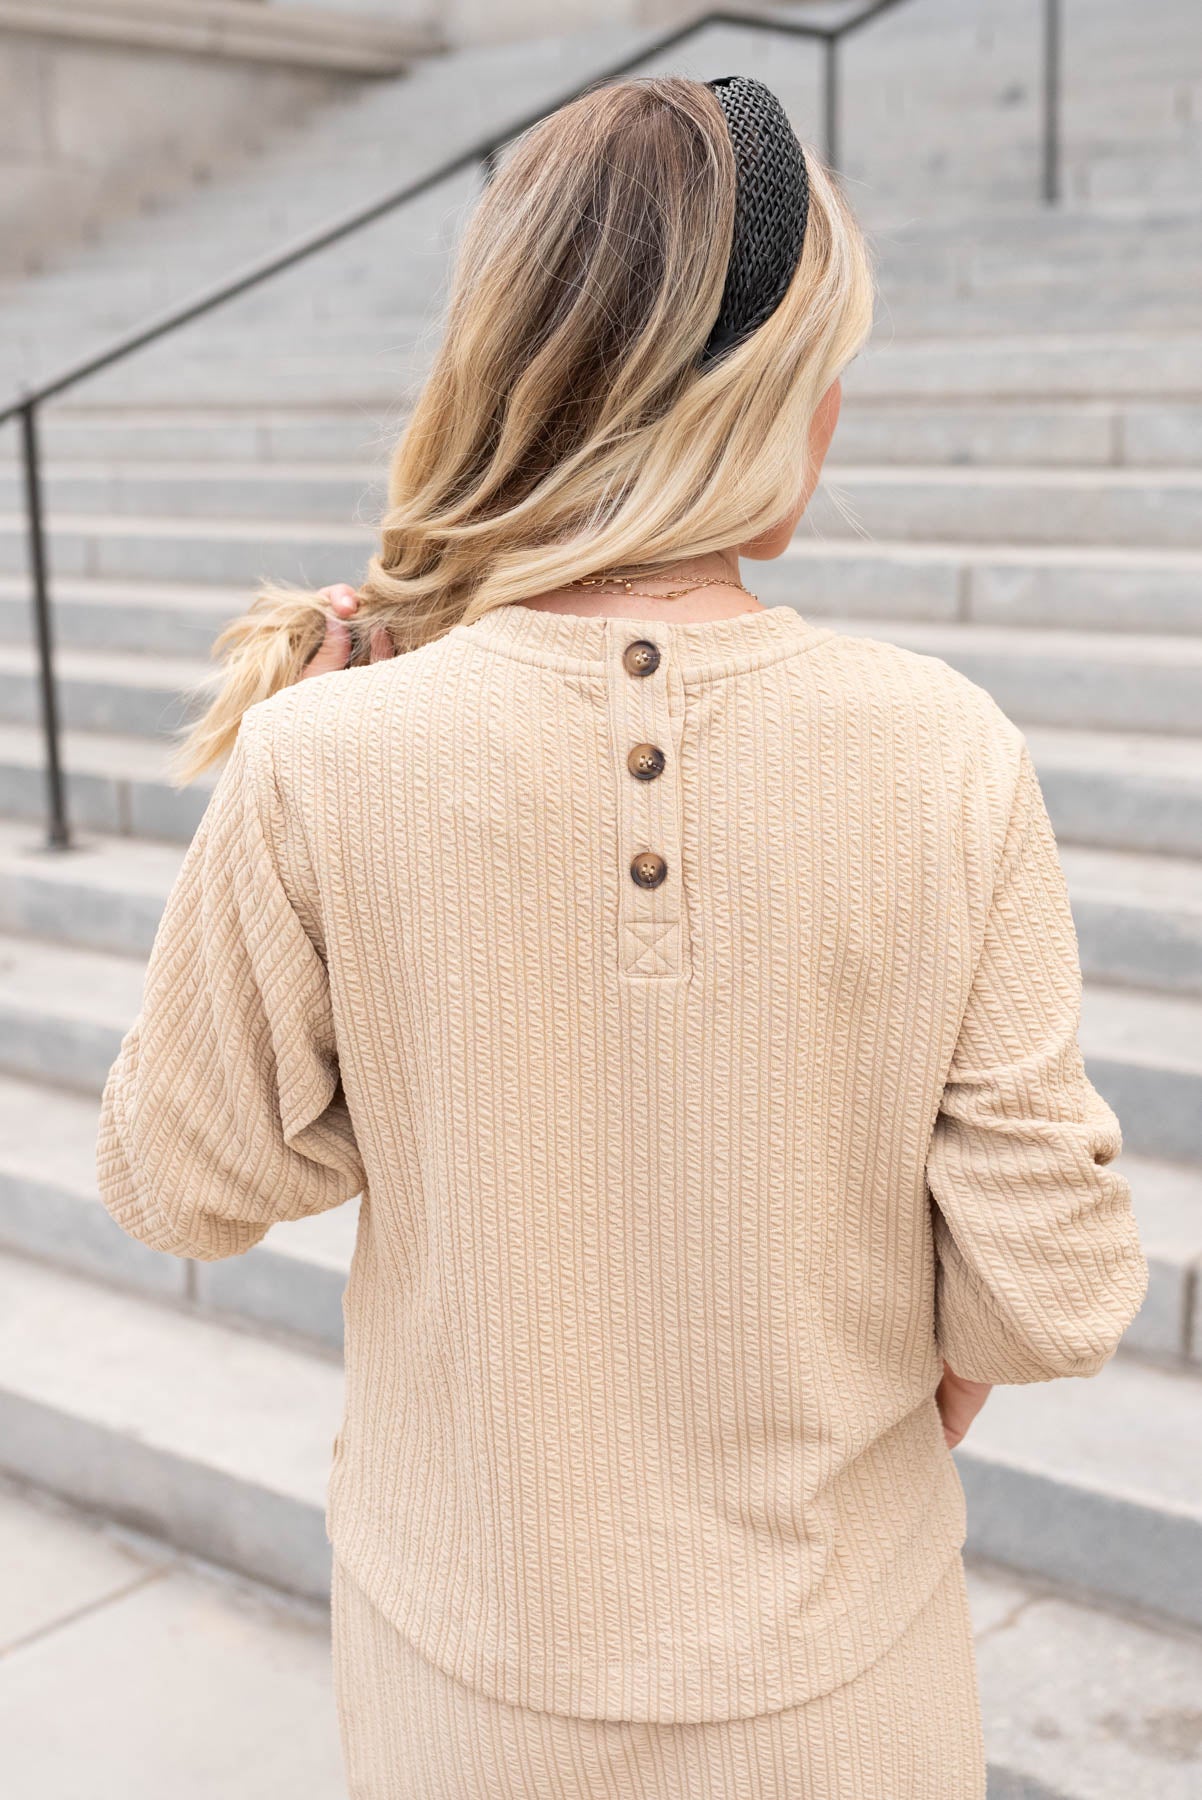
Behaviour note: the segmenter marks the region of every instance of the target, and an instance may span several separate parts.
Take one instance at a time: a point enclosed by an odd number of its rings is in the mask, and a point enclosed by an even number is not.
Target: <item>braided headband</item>
[[[730,258],[719,314],[700,358],[704,366],[746,339],[774,312],[784,295],[801,256],[809,211],[809,177],[802,148],[779,101],[765,85],[747,76],[729,76],[709,82],[723,110],[736,161],[736,205]]]

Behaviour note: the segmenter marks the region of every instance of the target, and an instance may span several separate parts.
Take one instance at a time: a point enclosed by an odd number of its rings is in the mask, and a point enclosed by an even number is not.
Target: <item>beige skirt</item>
[[[350,1800],[864,1800],[985,1800],[985,1769],[972,1632],[962,1560],[957,1556],[932,1596],[892,1648],[852,1681],[808,1703],[740,1720],[690,1723],[595,1720],[513,1706],[464,1684],[423,1657],[379,1612],[336,1561],[334,1570],[333,1635],[335,1684]]]

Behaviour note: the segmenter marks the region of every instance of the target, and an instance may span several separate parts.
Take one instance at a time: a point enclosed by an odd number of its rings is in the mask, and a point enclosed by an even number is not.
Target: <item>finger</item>
[[[954,1448],[963,1438],[971,1421],[955,1408],[946,1408],[941,1411],[942,1426],[945,1442],[949,1448]]]
[[[355,590],[347,584],[331,584],[319,590],[320,595],[324,598],[339,617],[349,617],[358,609],[359,597]]]
[[[936,1401],[943,1426],[946,1444],[953,1448],[963,1439],[986,1402],[991,1391],[990,1385],[966,1380],[946,1369],[936,1393]]]
[[[961,1439],[965,1425],[961,1398],[954,1384],[945,1378],[940,1384],[935,1396],[946,1444],[951,1447]]]
[[[332,619],[327,622],[325,634],[322,643],[302,669],[301,679],[346,667],[351,650],[351,636],[348,626],[339,619]]]
[[[396,653],[396,648],[386,627],[382,626],[373,627],[370,636],[370,662],[391,659]]]

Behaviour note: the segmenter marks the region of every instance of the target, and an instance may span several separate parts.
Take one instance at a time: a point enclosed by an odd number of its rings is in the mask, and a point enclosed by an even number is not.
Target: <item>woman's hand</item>
[[[318,591],[329,604],[334,615],[328,622],[322,643],[305,664],[298,679],[346,668],[352,646],[351,634],[345,623],[358,609],[358,595],[348,584],[334,584]],[[376,626],[370,634],[370,662],[375,662],[393,657],[397,653],[386,627]]]
[[[936,1401],[942,1421],[945,1439],[949,1449],[959,1444],[985,1403],[991,1391],[991,1384],[976,1382],[960,1377],[944,1362],[942,1379],[936,1393]]]

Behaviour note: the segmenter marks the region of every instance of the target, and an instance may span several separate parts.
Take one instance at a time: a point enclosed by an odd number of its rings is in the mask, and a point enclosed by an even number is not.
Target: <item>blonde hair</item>
[[[810,206],[803,252],[786,294],[770,318],[741,344],[704,368],[698,361],[720,306],[733,230],[737,172],[725,120],[712,89],[688,78],[656,77],[601,86],[544,119],[518,139],[475,209],[458,256],[441,348],[392,457],[381,544],[359,588],[352,661],[364,660],[371,630],[386,627],[399,652],[416,647],[497,606],[554,589],[583,574],[617,566],[638,572],[743,543],[773,528],[794,508],[806,477],[810,423],[821,399],[872,329],[873,279],[865,241],[828,171],[809,146]],[[229,750],[246,707],[294,681],[323,638],[328,611],[320,595],[272,584],[216,640],[220,689],[174,755],[179,778],[187,781]]]

